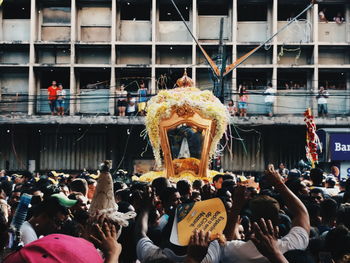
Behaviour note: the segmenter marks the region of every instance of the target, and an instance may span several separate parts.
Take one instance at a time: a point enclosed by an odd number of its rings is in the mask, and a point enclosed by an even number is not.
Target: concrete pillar
[[[76,33],[77,25],[76,27],[77,15],[76,4],[76,0],[71,0],[71,27],[70,52],[71,50],[70,59],[70,109],[69,114],[72,116],[76,114],[78,100],[77,102],[77,93],[76,86],[75,71],[74,67],[75,63],[75,51]]]
[[[35,58],[35,48],[34,43],[36,39],[37,15],[36,0],[31,0],[31,4],[30,17],[31,17],[30,24],[30,39],[29,60],[29,88],[28,93],[29,97],[28,110],[28,115],[33,115],[35,112],[35,108],[37,97],[36,98],[37,93],[34,70]]]
[[[272,61],[273,65],[272,80],[272,84],[273,88],[277,90],[278,68],[278,52],[277,37],[276,37],[272,40],[273,56]],[[277,33],[278,29],[278,0],[273,0],[272,11],[272,34],[273,34]],[[278,95],[277,98],[274,104],[274,114],[278,114]]]
[[[0,33],[0,40],[3,40],[3,10],[0,6],[0,30],[1,28]]]
[[[232,44],[233,42],[232,49],[232,63],[237,60],[237,27],[238,29],[237,22],[237,11],[238,7],[237,4],[237,0],[233,0],[232,3],[232,13],[231,11],[232,19],[232,25],[231,30]],[[232,71],[232,87],[231,92],[234,94],[231,96],[231,100],[232,98],[235,102],[238,98],[237,95],[233,95],[237,92],[237,71],[236,69]]]
[[[157,9],[157,2],[156,0],[152,0],[152,18],[151,16],[152,22],[152,53],[151,62],[152,66],[151,71],[151,88],[150,93],[152,94],[156,94],[157,92],[157,88],[156,71],[155,67],[156,63],[156,45],[157,21],[158,17],[157,14],[158,10]]]
[[[345,7],[345,13],[346,29],[346,38],[347,42],[350,42],[350,4],[347,4]]]
[[[110,87],[109,110],[109,114],[113,116],[114,114],[115,116],[116,102],[115,96],[116,86],[116,76],[115,72],[116,58],[116,44],[115,46],[116,40],[116,34],[117,18],[116,13],[117,5],[116,0],[112,0],[112,10],[111,20],[112,18],[111,25],[111,72]]]
[[[198,13],[197,4],[197,0],[192,0],[192,21],[193,19],[192,26],[193,24],[192,29],[193,34],[198,40],[197,31],[197,23]],[[194,40],[192,40],[192,79],[194,82],[194,86],[196,86],[196,50],[197,46]]]
[[[313,80],[313,84],[309,93],[315,96],[310,96],[309,104],[311,109],[313,110],[313,115],[316,116],[317,112],[317,102],[316,98],[315,98],[318,92],[319,80],[319,69],[318,65],[319,61],[319,56],[318,35],[318,27],[319,23],[318,18],[319,20],[318,13],[318,6],[319,7],[317,4],[312,7],[313,14],[313,27],[312,25],[313,31],[314,52],[313,54],[314,56],[314,69]]]

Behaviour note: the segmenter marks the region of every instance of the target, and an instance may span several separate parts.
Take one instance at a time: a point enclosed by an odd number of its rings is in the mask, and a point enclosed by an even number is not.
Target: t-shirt
[[[269,263],[268,259],[263,256],[256,248],[252,241],[246,242],[238,240],[234,240],[226,243],[226,245],[222,247],[221,251],[222,253],[221,258],[221,262],[240,263]],[[287,235],[280,239],[278,241],[279,248],[283,254],[288,251],[297,249],[301,250],[305,250],[307,248],[309,241],[309,236],[307,232],[304,228],[296,226],[292,228]]]
[[[63,89],[58,89],[57,94],[58,98],[57,96],[57,100],[63,100],[64,99],[66,95],[66,91]]]
[[[51,86],[48,88],[48,92],[49,98],[47,99],[52,100],[56,100],[57,98],[57,91],[60,90],[56,87],[55,89],[53,86]]]
[[[139,102],[147,102],[147,89],[141,89],[138,91],[139,95]]]
[[[135,112],[136,110],[136,100],[134,97],[130,99],[127,107],[127,112],[130,113]]]
[[[153,260],[158,259],[163,259],[167,258],[177,263],[185,262],[186,255],[180,256],[176,255],[173,251],[167,248],[162,249],[155,245],[148,237],[144,237],[138,241],[136,249],[137,254],[137,258],[141,261],[141,263],[151,259]],[[202,260],[202,263],[220,263],[220,255],[221,251],[219,243],[215,240],[215,241],[211,242],[208,248],[207,256]]]
[[[322,91],[324,92],[320,92],[317,97],[319,98],[317,100],[318,104],[327,104],[327,98],[325,98],[329,96],[329,93],[326,91]]]
[[[34,229],[31,224],[27,221],[25,221],[22,225],[20,229],[21,237],[22,240],[24,244],[25,245],[38,239],[38,237]]]
[[[266,93],[265,99],[265,103],[273,103],[275,100],[275,96],[276,90],[272,88],[267,88],[264,93],[265,95]]]

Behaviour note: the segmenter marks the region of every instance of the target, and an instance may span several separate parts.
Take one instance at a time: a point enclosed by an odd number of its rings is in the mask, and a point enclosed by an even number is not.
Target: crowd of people
[[[350,179],[338,180],[339,170],[333,166],[331,174],[327,175],[319,168],[301,172],[296,169],[289,170],[281,163],[277,170],[271,165],[255,179],[255,186],[245,184],[251,179],[229,173],[217,174],[210,182],[196,180],[192,183],[187,180],[181,180],[175,183],[164,177],[155,178],[151,183],[135,182],[125,184],[118,175],[113,177],[114,196],[120,212],[125,213],[132,211],[137,212],[137,218],[128,220],[128,226],[123,228],[100,217],[97,224],[90,224],[88,210],[98,182],[96,176],[85,173],[75,177],[52,172],[41,176],[34,176],[29,172],[13,175],[8,174],[3,170],[0,175],[0,234],[1,256],[5,263],[14,262],[40,262],[44,258],[52,260],[44,262],[209,262],[274,262],[278,263],[293,262],[297,263],[330,262],[341,263],[350,262]],[[170,240],[176,208],[182,204],[207,200],[216,197],[220,198],[225,206],[227,214],[227,223],[223,234],[212,240],[209,233],[195,231],[192,235],[189,245],[185,247],[173,245]],[[26,219],[20,229],[20,240],[25,246],[12,251],[7,249],[13,240],[11,229],[16,211],[21,198],[25,193],[32,196],[30,207]]]

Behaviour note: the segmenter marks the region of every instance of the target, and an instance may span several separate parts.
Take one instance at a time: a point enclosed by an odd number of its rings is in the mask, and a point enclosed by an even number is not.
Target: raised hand
[[[203,260],[207,253],[210,242],[210,232],[204,233],[202,230],[198,232],[196,229],[190,239],[190,242],[188,248],[188,252],[187,257],[185,261],[187,263],[195,263],[200,262]]]
[[[271,220],[266,221],[261,217],[259,224],[255,222],[253,224],[253,235],[251,238],[252,241],[261,254],[270,260],[271,263],[288,263],[288,262],[283,255],[279,248],[278,243],[278,227],[272,225]]]
[[[117,233],[116,229],[114,225],[110,223],[105,222],[104,221],[102,229],[97,223],[95,226],[97,235],[90,235],[90,237],[95,245],[102,250],[106,259],[105,263],[106,262],[118,262],[118,259],[120,254],[122,250],[121,243],[120,245],[117,241]]]

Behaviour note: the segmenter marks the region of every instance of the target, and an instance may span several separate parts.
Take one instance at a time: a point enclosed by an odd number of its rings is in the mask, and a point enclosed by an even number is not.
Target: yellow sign
[[[170,240],[173,244],[183,246],[189,245],[190,237],[195,230],[202,230],[205,232],[211,231],[212,238],[218,234],[222,234],[227,222],[227,215],[225,207],[221,199],[217,198],[207,200],[193,203],[183,204],[178,207],[174,221],[173,227],[171,235]]]

